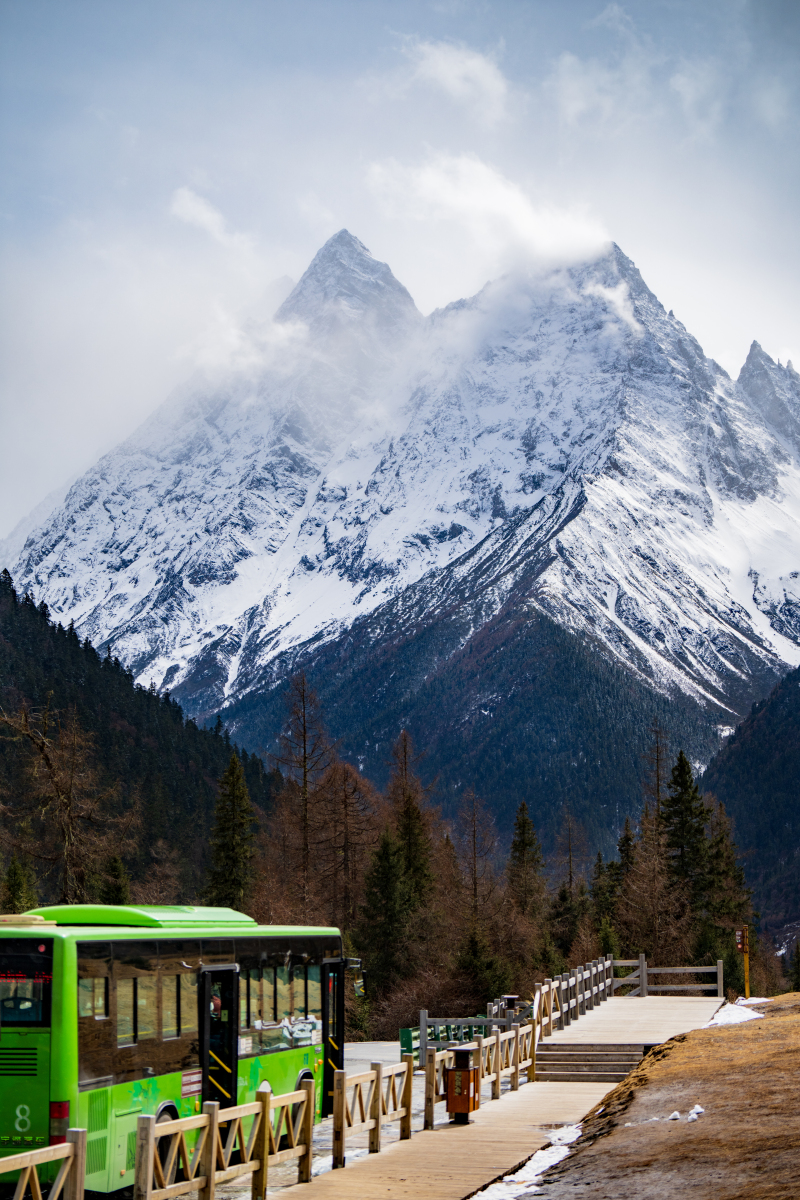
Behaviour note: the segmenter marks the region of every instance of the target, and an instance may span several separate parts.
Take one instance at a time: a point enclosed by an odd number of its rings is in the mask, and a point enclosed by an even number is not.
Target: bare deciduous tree
[[[59,901],[68,904],[90,901],[93,883],[103,872],[105,863],[113,856],[125,851],[139,819],[135,804],[126,815],[119,812],[119,785],[105,786],[93,761],[93,740],[81,728],[74,711],[63,720],[46,709],[36,712],[23,707],[14,715],[0,709],[0,721],[12,739],[21,743],[28,751],[25,775],[26,792],[13,804],[0,804],[0,812],[7,823],[1,837],[7,846],[41,864],[45,874],[57,872]]]

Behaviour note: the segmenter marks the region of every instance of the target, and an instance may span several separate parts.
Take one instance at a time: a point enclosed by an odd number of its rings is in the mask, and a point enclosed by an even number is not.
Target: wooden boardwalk
[[[331,1171],[316,1177],[310,1184],[299,1184],[280,1190],[282,1196],[294,1193],[299,1196],[370,1200],[388,1197],[433,1200],[462,1200],[500,1177],[520,1167],[539,1148],[550,1143],[543,1126],[575,1123],[600,1100],[607,1090],[604,1084],[526,1084],[516,1092],[508,1092],[498,1101],[484,1101],[468,1126],[445,1123],[430,1131],[417,1131],[410,1141],[389,1143],[380,1153],[353,1162],[343,1170]]]
[[[690,1029],[702,1026],[711,1018],[724,1001],[716,997],[672,997],[653,995],[644,997],[614,997],[562,1030],[557,1030],[543,1041],[545,1045],[570,1044],[639,1044],[647,1046],[655,1045]]]
[[[416,1200],[464,1200],[502,1176],[519,1168],[536,1150],[548,1144],[547,1128],[579,1122],[608,1092],[607,1084],[539,1082],[525,1085],[493,1102],[485,1098],[468,1126],[443,1123],[429,1131],[415,1131],[410,1141],[387,1143],[380,1153],[353,1161],[344,1169],[320,1174],[309,1183],[269,1189],[271,1194],[304,1196],[309,1200],[339,1197],[343,1200],[402,1200],[407,1197]],[[562,1031],[557,1031],[543,1043],[654,1045],[707,1022],[722,1002],[717,999],[654,996],[613,998]]]

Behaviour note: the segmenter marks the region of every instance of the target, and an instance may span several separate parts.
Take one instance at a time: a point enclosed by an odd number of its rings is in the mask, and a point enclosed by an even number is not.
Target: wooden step
[[[571,1069],[562,1071],[548,1069],[540,1070],[537,1065],[536,1076],[536,1082],[561,1082],[606,1083],[611,1086],[622,1081],[627,1077],[628,1071],[614,1072],[608,1072],[590,1071],[582,1072]]]

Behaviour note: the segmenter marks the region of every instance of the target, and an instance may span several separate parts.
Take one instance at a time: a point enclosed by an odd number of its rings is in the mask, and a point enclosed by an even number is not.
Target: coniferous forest
[[[628,959],[644,952],[652,965],[708,965],[724,959],[726,986],[739,992],[744,984],[733,931],[744,923],[752,924],[751,986],[766,995],[786,985],[771,943],[758,939],[752,902],[724,807],[700,791],[684,752],[669,746],[657,720],[646,729],[641,810],[625,823],[614,855],[597,854],[580,819],[564,805],[553,850],[546,855],[525,800],[517,799],[511,839],[501,837],[489,808],[467,784],[456,807],[442,813],[433,784],[424,784],[424,752],[403,729],[393,744],[382,791],[343,757],[328,734],[319,697],[301,673],[286,691],[282,737],[269,762],[234,746],[219,721],[214,729],[200,729],[171,698],[137,686],[115,658],[100,658],[88,642],[51,621],[45,607],[17,594],[6,571],[0,577],[0,825],[4,911],[21,911],[41,902],[221,903],[246,911],[264,923],[330,924],[342,928],[348,951],[364,960],[365,996],[348,998],[351,1036],[395,1038],[399,1026],[414,1024],[420,1007],[451,1016],[471,1015],[500,993],[529,994],[535,982],[607,952]]]

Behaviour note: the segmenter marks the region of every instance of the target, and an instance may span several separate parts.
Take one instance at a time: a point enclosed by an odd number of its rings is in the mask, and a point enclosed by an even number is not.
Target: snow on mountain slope
[[[678,689],[741,711],[760,676],[800,661],[800,376],[770,360],[755,343],[735,385],[648,290],[635,267],[616,246],[595,262],[542,276],[505,278],[423,320],[404,287],[345,230],[324,246],[264,334],[254,361],[234,372],[194,380],[73,487],[63,505],[27,542],[13,575],[98,645],[108,644],[142,681],[176,689],[188,710],[205,715],[264,685],[275,659],[339,636],[360,615],[385,609],[395,623],[447,605],[468,605],[471,629],[492,617],[512,593],[576,632],[591,633],[609,653],[659,690]]]

